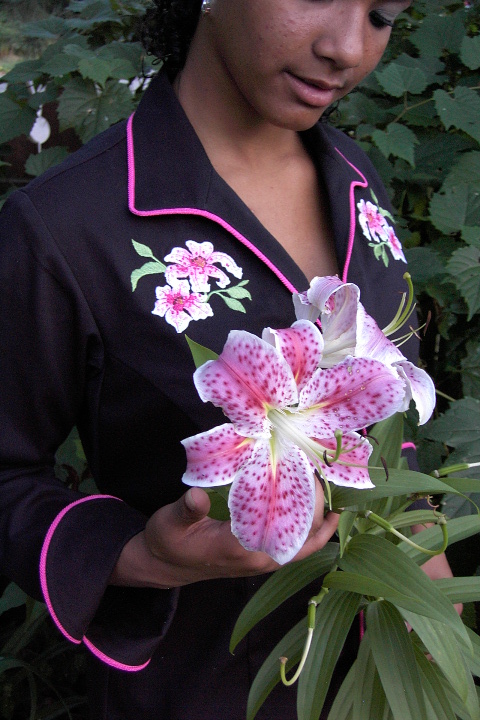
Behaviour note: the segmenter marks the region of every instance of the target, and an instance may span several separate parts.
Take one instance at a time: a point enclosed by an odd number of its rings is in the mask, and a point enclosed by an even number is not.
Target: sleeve
[[[0,285],[2,289],[0,308],[0,376],[3,380],[0,404],[0,571],[37,599],[43,598],[57,627],[73,643],[83,642],[100,658],[120,669],[135,670],[145,666],[172,618],[176,597],[175,591],[111,587],[108,582],[119,555],[126,542],[145,527],[146,517],[117,498],[103,495],[83,495],[70,489],[54,476],[55,452],[76,423],[85,421],[87,410],[87,384],[102,373],[102,342],[87,304],[70,270],[52,240],[44,223],[24,192],[16,192],[6,204],[0,215]]]

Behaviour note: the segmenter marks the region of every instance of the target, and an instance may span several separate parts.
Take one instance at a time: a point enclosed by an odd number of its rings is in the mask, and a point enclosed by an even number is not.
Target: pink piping
[[[124,664],[114,660],[106,655],[95,646],[92,643],[85,635],[83,641],[86,647],[98,658],[105,663],[114,668],[120,670],[130,672],[136,672],[141,670],[148,666],[150,659],[144,663],[137,666]]]
[[[64,516],[74,507],[85,502],[96,499],[118,499],[108,495],[94,495],[82,498],[66,506],[56,517],[50,526],[45,538],[41,551],[39,569],[41,586],[45,601],[50,614],[54,622],[62,634],[70,641],[77,644],[81,644],[81,639],[73,638],[65,629],[57,616],[52,604],[48,588],[46,569],[47,556],[49,548],[53,535]]]
[[[408,449],[412,449],[415,450],[417,449],[415,444],[412,442],[406,442],[401,445],[402,450]]]
[[[133,115],[128,119],[127,128],[128,168],[128,201],[129,209],[134,215],[146,217],[150,216],[173,215],[194,215],[204,217],[218,224],[230,233],[269,267],[291,293],[297,293],[298,291],[273,263],[254,245],[244,236],[238,232],[235,228],[226,222],[220,217],[212,213],[196,208],[175,208],[148,210],[138,210],[135,206],[135,174],[134,151],[132,128]]]
[[[356,225],[356,216],[354,192],[356,187],[368,188],[368,181],[360,170],[345,157],[338,148],[335,148],[336,151],[351,168],[357,172],[362,179],[362,181],[352,181],[349,193],[350,215],[350,226],[346,259],[342,278],[342,282],[347,282],[348,272],[353,250]]]

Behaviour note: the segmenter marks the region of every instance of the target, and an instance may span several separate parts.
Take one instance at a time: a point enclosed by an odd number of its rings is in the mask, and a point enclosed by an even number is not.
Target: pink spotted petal
[[[405,394],[405,383],[392,368],[370,358],[348,358],[334,368],[318,370],[300,393],[299,412],[295,417],[296,425],[311,437],[332,437],[337,429],[346,432],[361,429],[373,423],[388,417],[402,408]]]
[[[357,318],[357,344],[355,352],[355,356],[360,357],[367,357],[375,359],[386,364],[391,364],[397,361],[405,360],[404,356],[396,346],[386,337],[373,318],[367,314],[363,306],[359,303]]]
[[[321,359],[324,344],[322,334],[314,324],[306,320],[301,320],[294,323],[289,329],[275,329],[267,328],[263,331],[262,339],[275,346],[288,363],[293,373],[297,385],[300,390],[317,368]]]
[[[270,423],[267,417],[268,407],[281,408],[296,403],[298,398],[297,388],[293,374],[288,364],[281,354],[271,345],[254,335],[244,331],[231,331],[219,358],[213,361],[209,361],[195,371],[194,380],[200,398],[205,402],[209,401],[222,408],[227,417],[233,422],[238,433],[250,437],[261,437],[268,438],[270,434]]]
[[[293,558],[303,546],[312,525],[315,502],[315,486],[313,469],[305,455],[296,446],[290,445],[278,450],[276,454],[276,466],[272,466],[271,448],[268,442],[258,440],[250,460],[239,472],[229,494],[229,505],[232,521],[232,532],[246,549],[267,552],[278,564],[284,564]]]
[[[370,479],[368,469],[368,461],[373,448],[367,439],[356,433],[346,433],[342,438],[342,454],[335,463],[329,465],[324,462],[320,462],[322,472],[325,479],[337,485],[352,487],[359,489],[372,488],[374,486]],[[334,455],[336,448],[336,443],[334,439],[322,439],[317,442],[324,448],[331,451],[329,455]]]
[[[182,440],[187,456],[187,468],[182,478],[183,482],[188,485],[203,487],[209,487],[223,485],[232,483],[240,467],[248,461],[252,453],[255,441],[237,434],[232,423],[227,423]]]
[[[408,407],[410,401],[413,397],[419,416],[419,425],[426,423],[430,417],[434,409],[436,402],[435,386],[429,375],[423,370],[417,367],[407,360],[396,362],[392,364],[398,371],[402,373],[407,382],[406,406]]]

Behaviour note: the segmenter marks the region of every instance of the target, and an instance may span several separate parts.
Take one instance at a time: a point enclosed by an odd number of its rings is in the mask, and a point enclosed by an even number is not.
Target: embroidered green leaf
[[[229,288],[225,289],[225,293],[230,297],[238,300],[243,299],[247,299],[251,300],[251,295],[249,291],[239,285]]]
[[[149,247],[132,239],[132,243],[136,251],[140,256],[144,257],[148,257],[158,261]]]
[[[228,307],[233,310],[244,313],[247,312],[241,302],[233,298],[223,296],[223,298]]]
[[[150,262],[146,263],[141,267],[137,269],[132,272],[131,277],[132,291],[135,291],[139,280],[143,277],[147,275],[164,273],[165,269],[164,265],[157,260]]]

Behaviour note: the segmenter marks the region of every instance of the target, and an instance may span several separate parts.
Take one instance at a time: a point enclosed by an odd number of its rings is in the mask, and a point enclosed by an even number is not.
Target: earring
[[[211,0],[203,0],[201,8],[201,11],[203,15],[209,14],[211,11],[212,4]]]

